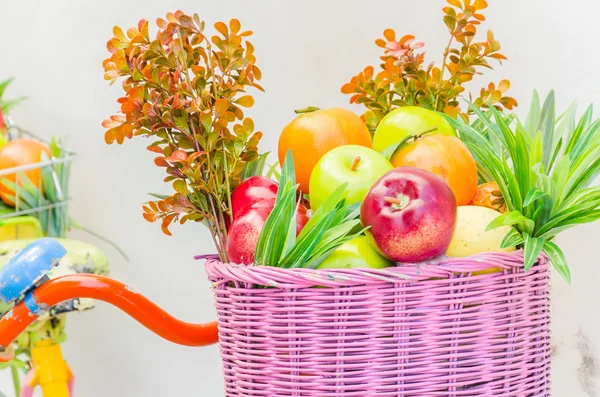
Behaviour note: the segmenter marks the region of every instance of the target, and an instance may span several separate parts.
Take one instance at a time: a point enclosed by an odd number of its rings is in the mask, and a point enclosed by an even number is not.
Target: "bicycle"
[[[91,309],[94,305],[93,301],[77,299],[65,302],[54,307],[38,321],[28,327],[27,332],[18,338],[17,343],[20,350],[30,349],[28,360],[31,364],[22,384],[13,378],[14,384],[22,386],[16,389],[18,397],[29,397],[33,395],[33,391],[38,385],[42,390],[45,396],[73,396],[74,375],[63,357],[61,345],[66,339],[64,331],[67,313]],[[100,274],[108,274],[108,261],[102,252],[89,244],[77,241],[62,239],[56,239],[69,248],[69,253],[60,266],[54,269],[54,275],[75,274],[82,268],[88,271],[93,270]],[[4,263],[12,259],[13,255],[21,250],[28,244],[27,240],[0,242],[0,269],[4,268]],[[61,384],[66,381],[68,394],[64,394],[64,386],[59,388],[63,390],[59,393],[53,385],[59,379]],[[0,308],[0,313],[6,312],[6,308]],[[13,377],[17,375],[13,366]],[[13,350],[13,358],[17,352]]]
[[[14,305],[11,311],[0,318],[0,363],[10,357],[7,351],[13,342],[23,331],[51,308],[62,302],[80,298],[87,298],[107,302],[119,308],[150,330],[165,339],[174,343],[187,346],[207,346],[218,342],[217,322],[202,324],[189,323],[176,319],[144,296],[134,291],[125,284],[102,275],[82,274],[65,275],[52,280],[48,276],[48,272],[52,270],[66,254],[66,250],[56,239],[42,238],[33,242],[18,253],[4,268],[0,273],[0,300],[10,305]],[[69,397],[68,377],[61,376],[45,381],[44,397]]]

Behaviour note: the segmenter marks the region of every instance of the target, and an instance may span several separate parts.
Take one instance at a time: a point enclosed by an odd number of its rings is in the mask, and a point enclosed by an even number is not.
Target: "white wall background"
[[[0,78],[17,77],[8,96],[27,95],[31,98],[12,113],[22,126],[44,136],[56,135],[66,137],[70,147],[80,154],[72,179],[72,215],[84,225],[119,242],[132,259],[128,264],[111,248],[82,234],[72,234],[96,243],[111,255],[112,275],[146,294],[173,314],[189,321],[207,321],[214,318],[212,299],[201,263],[191,259],[194,254],[211,252],[210,236],[200,225],[173,226],[174,238],[163,235],[158,226],[142,220],[140,203],[147,199],[146,192],[169,191],[162,181],[162,170],[154,166],[141,138],[113,147],[104,145],[101,121],[118,109],[116,99],[122,94],[118,85],[110,88],[103,78],[101,62],[106,56],[105,43],[111,36],[112,25],[133,26],[142,17],[152,21],[170,11],[198,12],[208,22],[238,17],[244,27],[256,31],[253,38],[266,93],[256,95],[256,105],[250,112],[258,128],[266,133],[261,149],[274,150],[280,130],[293,116],[292,110],[307,105],[347,107],[348,98],[340,93],[340,86],[366,65],[376,63],[379,52],[373,42],[387,26],[395,28],[399,34],[412,33],[425,42],[428,53],[438,62],[448,36],[441,20],[443,1],[273,0],[246,1],[218,0],[119,0],[85,1],[1,0],[0,5]],[[102,304],[95,311],[70,317],[68,330],[71,337],[63,350],[77,376],[77,395],[88,397],[113,396],[223,396],[217,348],[199,349],[179,347],[161,340],[112,307]],[[532,90],[556,89],[559,105],[566,106],[575,98],[583,105],[600,100],[599,66],[600,2],[593,0],[490,0],[485,27],[492,28],[509,60],[487,76],[495,81],[508,77],[513,84],[512,93],[526,109]],[[600,392],[600,317],[598,311],[600,276],[597,257],[600,223],[563,234],[559,240],[573,269],[573,282],[570,286],[555,278],[553,305],[553,328],[556,347],[553,374],[554,395],[559,397],[598,396]],[[12,397],[8,373],[1,373],[0,390]]]

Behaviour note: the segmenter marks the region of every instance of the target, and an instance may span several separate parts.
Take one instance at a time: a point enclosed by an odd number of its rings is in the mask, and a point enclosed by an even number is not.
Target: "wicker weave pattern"
[[[219,320],[221,351],[228,397],[270,396],[367,397],[447,397],[470,396],[541,397],[550,395],[549,273],[547,262],[543,257],[526,275],[522,270],[522,254],[490,254],[464,259],[449,259],[438,265],[422,267],[411,266],[382,270],[365,270],[349,269],[330,271],[239,266],[208,260],[205,268],[213,283]],[[469,273],[492,267],[500,267],[504,272],[473,276]]]

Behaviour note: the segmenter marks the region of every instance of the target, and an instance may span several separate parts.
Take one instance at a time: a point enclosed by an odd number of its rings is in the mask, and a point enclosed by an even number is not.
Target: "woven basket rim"
[[[316,286],[342,286],[372,284],[385,284],[428,280],[435,281],[440,280],[495,277],[502,277],[514,279],[514,274],[525,274],[523,267],[523,254],[522,250],[511,252],[502,252],[486,253],[463,258],[442,257],[426,263],[412,264],[398,264],[398,266],[382,269],[334,269],[280,268],[267,266],[247,265],[220,262],[216,256],[206,256],[205,269],[211,279],[220,279],[224,282],[232,281],[284,288],[305,287],[309,284]],[[541,253],[536,263],[526,274],[531,275],[538,273],[540,269],[547,266],[548,258]],[[474,276],[470,273],[483,271],[491,268],[497,268],[501,270],[493,273],[480,273]]]

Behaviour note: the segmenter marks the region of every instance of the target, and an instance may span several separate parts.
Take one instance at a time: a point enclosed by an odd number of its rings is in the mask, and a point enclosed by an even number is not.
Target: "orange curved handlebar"
[[[45,283],[33,291],[33,299],[41,307],[51,307],[61,302],[77,298],[91,298],[109,303],[121,309],[144,326],[166,340],[182,345],[191,346],[207,346],[218,342],[217,322],[213,322],[205,324],[193,324],[181,321],[172,316],[143,296],[131,290],[124,284],[108,277],[85,274],[63,276]],[[22,301],[15,308],[0,319],[0,348],[7,347],[30,325],[36,320],[37,316],[31,312]]]

